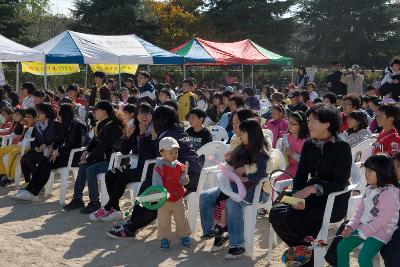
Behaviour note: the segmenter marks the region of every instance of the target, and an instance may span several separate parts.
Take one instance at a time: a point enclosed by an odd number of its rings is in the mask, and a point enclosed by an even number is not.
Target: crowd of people
[[[373,155],[365,162],[367,186],[361,193],[363,197],[356,213],[340,232],[343,240],[337,240],[327,256],[329,262],[338,266],[349,266],[349,252],[363,242],[359,260],[360,266],[371,266],[372,257],[380,250],[387,266],[399,266],[400,259],[395,250],[400,244],[400,233],[397,229],[400,208],[398,182],[400,175],[400,107],[397,101],[400,94],[400,59],[393,59],[380,82],[366,86],[357,64],[343,73],[339,62],[332,62],[332,72],[326,80],[327,93],[318,96],[317,85],[311,81],[304,66],[298,67],[298,76],[295,81],[280,89],[266,85],[259,91],[234,81],[213,89],[191,78],[184,79],[179,87],[173,88],[167,83],[154,83],[150,73],[141,70],[135,79],[126,78],[125,87],[117,88],[115,79],[107,79],[103,72],[94,73],[94,86],[86,89],[76,84],[61,86],[54,91],[43,91],[30,82],[22,84],[18,96],[10,85],[4,85],[0,90],[1,115],[0,136],[11,135],[12,143],[0,148],[0,186],[12,185],[19,163],[26,184],[12,197],[18,201],[37,201],[50,177],[51,170],[66,167],[72,149],[85,147],[84,151],[74,155],[72,166],[79,167],[72,198],[64,207],[65,211],[78,210],[92,221],[113,222],[123,220],[124,216],[119,204],[128,183],[140,181],[146,160],[157,159],[148,169],[140,188],[139,195],[152,185],[161,185],[170,193],[167,202],[157,211],[135,204],[128,220],[110,229],[107,234],[115,238],[132,238],[144,227],[158,220],[158,236],[162,249],[169,249],[171,239],[177,236],[184,247],[191,246],[190,230],[185,213],[184,196],[196,191],[204,159],[198,156],[196,151],[214,139],[208,127],[216,125],[224,128],[229,136],[229,151],[225,155],[226,164],[239,176],[247,191],[243,201],[237,202],[226,195],[217,187],[205,190],[199,196],[201,224],[204,239],[214,239],[212,251],[221,250],[228,244],[229,249],[225,258],[234,259],[244,254],[244,225],[242,207],[252,202],[256,185],[271,171],[271,149],[279,149],[286,158],[287,171],[275,180],[293,178],[293,196],[305,199],[305,204],[290,205],[278,204],[269,211],[261,209],[257,213],[262,216],[267,214],[276,233],[289,246],[305,245],[307,236],[316,237],[321,226],[327,198],[330,193],[343,190],[349,183],[353,159],[351,149],[366,140],[373,139]],[[339,196],[335,202],[331,221],[341,221],[346,214],[350,193]],[[113,152],[138,155],[118,168],[107,170]],[[97,176],[104,172],[109,201],[102,205],[100,201]],[[83,193],[87,184],[90,202],[84,203]],[[176,234],[171,234],[171,214],[176,222]],[[264,191],[259,201],[266,201],[270,196]],[[21,156],[21,146],[26,146],[26,152]],[[190,125],[185,129],[183,121]]]

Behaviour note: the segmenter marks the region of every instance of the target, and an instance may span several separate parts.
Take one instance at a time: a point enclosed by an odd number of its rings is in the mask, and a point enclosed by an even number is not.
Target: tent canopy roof
[[[1,35],[0,36],[0,62],[12,62],[31,61],[44,62],[44,55],[43,53],[28,47],[24,46],[13,41]]]
[[[185,63],[192,64],[213,64],[217,65],[236,64],[265,64],[288,65],[292,65],[292,59],[274,53],[258,45],[249,39],[247,39],[235,42],[223,43],[209,41],[199,38],[195,38],[171,50],[175,54],[185,57]]]
[[[160,48],[142,39],[134,34],[110,36],[96,35],[80,33],[72,31],[66,31],[33,48],[46,53],[46,63],[62,63],[66,64],[70,63],[87,64],[177,64],[183,64],[183,58]]]

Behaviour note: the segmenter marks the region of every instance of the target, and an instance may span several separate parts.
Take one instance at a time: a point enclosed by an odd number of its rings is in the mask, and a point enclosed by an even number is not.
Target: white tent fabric
[[[27,61],[44,62],[44,53],[38,51],[28,47],[24,46],[13,41],[1,35],[0,36],[0,62],[16,62]]]
[[[149,43],[133,34],[127,35],[107,36],[87,34],[70,31],[66,31],[53,38],[33,48],[46,54],[46,63],[62,63],[66,64],[70,63],[87,64],[183,64],[183,58],[164,50]]]

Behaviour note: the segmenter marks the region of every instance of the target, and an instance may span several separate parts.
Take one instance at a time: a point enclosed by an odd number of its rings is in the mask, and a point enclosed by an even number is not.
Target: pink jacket
[[[287,132],[288,128],[288,121],[285,119],[275,120],[271,119],[267,121],[263,126],[264,129],[268,129],[272,131],[273,135],[272,145],[275,149],[277,139],[282,137],[283,134]]]
[[[400,202],[399,201],[399,189],[391,185],[383,188],[373,188],[370,186],[367,187],[362,197],[362,199],[355,213],[347,225],[351,227],[354,230],[358,230],[360,238],[366,239],[369,237],[373,237],[385,243],[389,242],[394,231],[396,230],[399,217]]]

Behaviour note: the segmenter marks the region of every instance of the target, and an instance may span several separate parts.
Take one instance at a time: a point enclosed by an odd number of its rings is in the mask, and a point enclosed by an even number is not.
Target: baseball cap
[[[177,140],[171,137],[165,137],[161,139],[159,143],[159,151],[166,150],[171,150],[173,148],[180,148],[179,144],[178,144]]]
[[[110,114],[113,110],[113,107],[111,103],[107,101],[103,100],[101,101],[100,101],[94,106],[90,106],[89,109],[91,110],[95,110],[100,109],[105,111]]]
[[[351,66],[351,70],[359,71],[360,70],[360,66],[356,64],[355,64]]]
[[[290,98],[292,98],[300,96],[300,92],[296,90],[292,90],[294,91],[289,91],[288,96]]]

